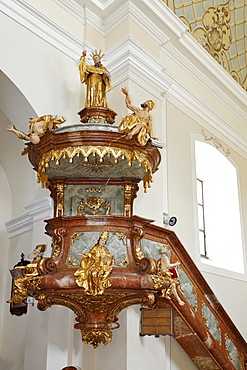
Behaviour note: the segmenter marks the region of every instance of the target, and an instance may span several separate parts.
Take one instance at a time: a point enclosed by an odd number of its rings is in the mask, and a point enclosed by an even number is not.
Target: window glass
[[[202,256],[207,257],[206,261],[204,257],[204,262],[222,268],[243,273],[244,269],[242,244],[240,214],[237,178],[237,173],[236,169],[228,159],[215,148],[209,144],[196,140],[195,144],[196,162],[197,192],[199,235],[200,252]]]

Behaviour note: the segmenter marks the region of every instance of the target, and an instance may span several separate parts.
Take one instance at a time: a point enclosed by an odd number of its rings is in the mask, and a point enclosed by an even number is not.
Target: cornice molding
[[[24,207],[28,212],[11,220],[5,223],[6,229],[9,234],[9,238],[12,238],[27,232],[31,231],[33,228],[33,223],[48,218],[52,217],[53,208],[52,205],[52,200],[48,197],[44,197],[29,204]]]
[[[152,92],[162,100],[164,99],[160,96],[166,91],[167,91],[172,82],[171,78],[163,74],[164,66],[161,62],[158,61],[156,57],[145,49],[134,39],[130,35],[108,50],[106,54],[107,64],[108,68],[111,72],[112,79],[116,84],[120,83],[116,80],[124,73],[133,72],[135,76],[141,79],[148,90],[152,87]]]
[[[219,88],[223,99],[222,100],[229,107],[233,110],[235,114],[246,121],[247,117],[246,110],[247,106],[246,99],[246,91],[216,62],[198,43],[192,36],[185,32],[179,39],[175,40],[175,44],[171,42],[167,42],[161,45],[160,48],[165,54],[169,55],[173,60],[197,79],[203,86],[207,87],[209,91],[215,95],[215,97],[219,98]]]

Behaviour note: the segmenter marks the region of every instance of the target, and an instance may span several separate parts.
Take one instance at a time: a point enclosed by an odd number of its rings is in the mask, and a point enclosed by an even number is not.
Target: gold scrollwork
[[[54,235],[52,239],[52,243],[51,246],[53,250],[52,256],[51,257],[52,259],[56,259],[59,255],[61,251],[61,248],[59,244],[61,242],[61,238],[57,233],[58,229],[55,229],[54,231]]]
[[[118,266],[124,266],[128,265],[129,261],[128,260],[127,254],[126,256],[125,254],[124,259],[120,260],[120,263],[119,261]]]
[[[67,264],[72,267],[78,266],[77,262],[75,261],[77,260],[73,260],[71,255],[69,255],[67,259]]]
[[[78,232],[74,233],[71,237],[71,246],[74,246],[74,242],[75,240],[79,240],[81,235],[85,235],[84,234],[83,232]]]
[[[106,345],[111,342],[112,338],[112,331],[108,329],[103,329],[105,330],[81,330],[82,341],[86,344],[90,344],[95,348],[97,348],[101,343],[105,345]]]
[[[118,239],[122,241],[124,246],[126,246],[127,242],[127,239],[125,234],[120,232],[115,232],[114,235],[115,235],[119,238]]]
[[[229,0],[227,3],[221,4],[217,7],[213,6],[208,7],[202,18],[202,25],[195,28],[193,32],[187,19],[183,16],[180,17],[183,22],[188,25],[190,31],[193,36],[213,58],[229,72],[229,64],[227,56],[225,52],[229,49],[232,41],[231,29],[229,24],[230,20],[230,14],[228,6],[229,4]]]
[[[140,244],[136,244],[135,247],[135,251],[138,259],[140,260],[144,258],[143,252],[142,251],[141,246]]]
[[[77,208],[77,214],[80,215],[86,214],[87,215],[101,215],[99,214],[109,215],[111,207],[108,201],[105,201],[96,196],[92,196],[85,201],[83,199],[81,200],[79,205]],[[83,211],[85,207],[85,205],[89,208],[93,210],[91,211],[85,211],[83,214]],[[102,206],[105,210],[104,214],[103,212],[98,209]]]

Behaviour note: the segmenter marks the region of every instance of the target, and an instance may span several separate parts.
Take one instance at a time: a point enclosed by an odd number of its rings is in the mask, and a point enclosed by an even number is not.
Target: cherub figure
[[[174,294],[174,295],[178,301],[179,305],[183,305],[185,304],[180,298],[177,291],[177,286],[179,285],[179,281],[177,280],[178,276],[178,274],[176,270],[176,267],[180,265],[180,262],[178,261],[174,263],[171,263],[169,258],[167,254],[167,250],[165,246],[164,246],[161,251],[162,256],[161,257],[157,262],[157,274],[155,275],[151,275],[152,278],[154,282],[154,289],[158,289],[162,288],[163,285],[166,280],[169,280],[170,284],[168,288],[164,289],[161,289],[162,295],[162,297],[164,297],[168,299],[171,299],[170,295]]]
[[[158,269],[158,273],[161,273],[166,275],[168,280],[170,280],[170,285],[167,291],[162,292],[166,298],[171,299],[170,296],[172,293],[176,297],[180,305],[184,305],[185,304],[180,298],[177,292],[177,287],[179,283],[177,279],[178,278],[178,274],[176,268],[176,267],[180,265],[180,262],[178,261],[174,263],[171,263],[166,253],[166,251],[165,246],[162,250],[162,255],[160,259],[159,259],[157,263]]]
[[[139,143],[143,146],[147,144],[148,140],[153,137],[152,124],[152,118],[149,112],[154,108],[154,103],[151,99],[141,104],[142,109],[135,107],[132,103],[127,89],[125,88],[120,89],[125,96],[125,103],[128,108],[134,112],[130,114],[123,118],[118,128],[119,130],[124,132],[128,134],[126,139],[132,139],[133,136],[137,135],[137,139]]]
[[[46,115],[37,118],[31,117],[29,121],[29,134],[26,134],[16,129],[14,125],[7,126],[7,130],[14,133],[20,139],[29,141],[34,144],[38,144],[40,141],[40,136],[41,136],[47,131],[52,131],[57,128],[61,126],[60,125],[66,121],[65,117],[58,118],[58,116]]]

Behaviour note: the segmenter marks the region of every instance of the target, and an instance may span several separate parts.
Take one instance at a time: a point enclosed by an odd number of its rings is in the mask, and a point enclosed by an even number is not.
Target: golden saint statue
[[[80,73],[80,78],[81,82],[86,84],[87,88],[85,106],[88,107],[107,107],[106,97],[106,93],[110,88],[110,75],[107,69],[102,65],[101,60],[103,58],[104,54],[101,53],[101,49],[100,51],[95,50],[91,55],[95,65],[90,65],[86,64],[85,60],[86,56],[86,51],[83,51],[80,61],[78,65]]]
[[[46,244],[41,244],[36,246],[32,253],[27,257],[32,258],[32,261],[24,267],[16,267],[12,270],[18,277],[14,279],[13,283],[13,287],[11,297],[12,298],[6,302],[11,303],[20,303],[27,298],[28,294],[28,292],[24,285],[24,282],[28,280],[30,278],[32,278],[38,275],[38,272],[37,267],[38,263],[42,258],[44,252],[46,248]]]
[[[85,289],[86,294],[91,295],[102,295],[105,289],[111,286],[109,279],[110,274],[113,268],[114,262],[114,257],[109,253],[108,249],[104,246],[108,239],[108,231],[103,231],[100,236],[98,242],[89,252],[82,254],[77,255],[82,259],[79,267],[75,273],[77,285]]]
[[[125,96],[125,103],[127,107],[135,113],[129,114],[123,118],[118,128],[119,130],[124,132],[128,134],[126,139],[132,139],[133,136],[137,135],[137,139],[141,146],[146,145],[150,137],[153,137],[152,128],[152,117],[148,112],[154,108],[154,103],[151,99],[141,104],[142,109],[136,107],[132,105],[130,97],[128,92],[126,88],[122,88],[121,90]]]

